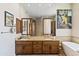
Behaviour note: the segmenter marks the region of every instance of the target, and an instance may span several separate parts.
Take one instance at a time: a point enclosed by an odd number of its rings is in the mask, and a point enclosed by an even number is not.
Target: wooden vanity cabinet
[[[23,55],[28,54],[54,54],[59,53],[59,41],[16,41],[16,55],[18,55],[25,54]]]

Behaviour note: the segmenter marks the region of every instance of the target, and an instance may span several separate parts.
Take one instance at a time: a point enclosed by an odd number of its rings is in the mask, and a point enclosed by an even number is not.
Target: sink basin
[[[29,38],[26,36],[21,36],[17,39],[20,39],[25,40]]]
[[[27,39],[19,39],[22,40],[29,40]]]

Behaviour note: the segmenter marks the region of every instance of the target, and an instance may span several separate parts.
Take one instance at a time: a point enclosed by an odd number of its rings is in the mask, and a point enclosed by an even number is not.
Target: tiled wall
[[[56,40],[57,39],[61,41],[71,41],[71,36],[56,36]]]
[[[73,35],[72,40],[72,42],[79,43],[79,37],[74,37]]]

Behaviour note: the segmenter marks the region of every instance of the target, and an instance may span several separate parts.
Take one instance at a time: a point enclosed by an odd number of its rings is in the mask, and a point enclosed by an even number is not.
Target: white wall
[[[11,13],[16,17],[14,18],[19,17],[18,6],[18,4],[0,4],[0,55],[15,55],[15,33],[11,34],[13,33],[7,33],[1,34],[1,32],[9,32],[10,28],[11,27],[5,27],[4,24],[4,11],[7,11]]]
[[[29,18],[29,15],[28,15],[26,10],[22,4],[20,2],[19,7],[20,18]]]
[[[73,10],[73,16],[72,27],[73,25],[72,30],[72,36],[77,37],[79,37],[79,4],[73,4],[72,8]]]
[[[11,54],[11,56],[15,55],[15,40],[16,36],[15,33],[5,33],[1,34],[1,32],[9,32],[10,28],[11,27],[5,27],[4,24],[4,11],[7,11],[13,14],[14,16],[14,20],[16,20],[16,17],[20,18],[24,16],[25,17],[24,15],[28,16],[24,13],[26,12],[22,12],[23,9],[22,9],[19,4],[13,3],[8,4],[10,3],[1,3],[0,6],[0,55],[6,56],[10,56]],[[21,8],[22,10],[19,9]],[[23,15],[20,15],[21,14]],[[15,28],[15,27],[14,26],[14,28]]]
[[[56,29],[56,36],[71,36],[71,29]]]
[[[71,36],[71,29],[60,29],[56,29],[56,36]],[[54,14],[58,13],[55,11],[58,9],[71,9],[71,4],[68,4],[64,3],[62,4],[57,4],[54,6],[55,8],[53,12],[54,12]],[[57,28],[57,24],[56,23],[56,28]],[[57,17],[56,20],[57,22]]]
[[[72,4],[73,17],[72,20],[73,18],[72,24],[73,28],[72,26],[72,34],[73,38],[72,36],[72,41],[76,43],[79,43],[79,2],[78,4],[76,3],[74,4]]]

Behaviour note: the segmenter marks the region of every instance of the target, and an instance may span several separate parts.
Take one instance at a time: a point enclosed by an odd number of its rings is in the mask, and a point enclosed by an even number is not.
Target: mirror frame
[[[21,18],[22,22],[22,30],[21,34],[24,35],[29,35],[28,32],[28,20],[32,19],[30,18]],[[23,33],[23,20],[27,20],[27,26],[26,24],[27,28],[26,34]],[[25,25],[25,24],[24,23],[24,25]]]
[[[43,35],[52,35],[50,34],[45,34],[44,31],[44,20],[49,19],[53,19],[51,18],[43,18]]]

